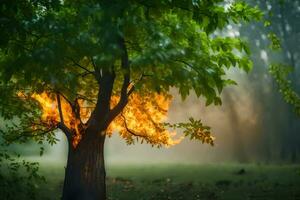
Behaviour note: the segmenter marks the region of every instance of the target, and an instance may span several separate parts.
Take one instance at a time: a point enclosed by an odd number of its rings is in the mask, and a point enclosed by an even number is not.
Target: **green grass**
[[[236,165],[232,164],[196,165],[145,165],[141,166],[119,165],[108,166],[107,173],[108,177],[107,181],[108,199],[113,200],[196,200],[232,200],[239,199],[243,200],[252,199],[263,200],[267,199],[274,200],[300,200],[300,166],[292,166],[284,165],[280,166],[268,165]],[[41,172],[47,177],[47,184],[39,186],[41,190],[39,199],[59,199],[62,190],[63,174],[63,167],[49,166],[42,166]]]

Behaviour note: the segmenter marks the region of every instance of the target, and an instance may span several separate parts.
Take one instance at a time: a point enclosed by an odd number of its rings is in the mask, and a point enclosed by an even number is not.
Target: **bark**
[[[87,136],[82,139],[76,148],[72,147],[72,145],[69,145],[69,149],[67,165],[65,173],[65,178],[63,190],[63,195],[62,200],[106,200],[106,177],[104,159],[104,149],[105,135],[102,131],[102,134],[84,133]]]
[[[99,85],[96,106],[86,124],[80,127],[82,139],[75,148],[72,145],[72,134],[68,128],[64,124],[60,102],[60,97],[57,98],[61,122],[58,127],[64,132],[68,139],[69,143],[69,148],[67,165],[66,169],[62,200],[106,200],[106,185],[105,181],[106,177],[104,161],[104,153],[105,131],[110,123],[122,110],[126,106],[129,96],[133,90],[133,86],[128,92],[128,87],[130,83],[130,72],[129,61],[124,39],[121,39],[120,43],[120,47],[123,51],[121,58],[121,67],[125,70],[124,77],[124,81],[121,89],[120,100],[116,106],[111,111],[110,104],[114,82],[116,75],[114,71],[114,65],[110,66],[110,70],[105,68],[101,69],[94,64],[95,71],[93,73]],[[80,113],[79,115],[75,108],[73,111],[77,119],[80,120]],[[72,103],[70,104],[73,108]]]

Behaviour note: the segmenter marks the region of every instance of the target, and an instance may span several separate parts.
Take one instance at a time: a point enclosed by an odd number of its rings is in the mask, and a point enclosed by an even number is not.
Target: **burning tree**
[[[184,138],[175,136],[173,129],[182,128],[185,136],[213,145],[213,138],[210,134],[210,129],[202,124],[200,120],[191,119],[186,123],[170,124],[165,122],[171,98],[170,89],[176,87],[183,100],[191,91],[206,98],[207,104],[221,104],[220,94],[224,86],[236,83],[225,78],[225,70],[231,67],[238,67],[247,71],[251,68],[248,46],[239,38],[225,37],[213,35],[217,30],[223,30],[230,22],[237,23],[261,18],[261,14],[258,10],[242,2],[226,4],[221,0],[183,1],[143,1],[139,0],[125,1],[48,1],[5,1],[1,3],[0,80],[1,97],[0,101],[1,115],[8,123],[1,130],[6,140],[23,142],[30,138],[40,142],[46,140],[51,143],[55,143],[54,130],[61,129],[67,137],[69,148],[62,199],[106,199],[105,172],[103,152],[105,138],[116,131],[130,144],[137,142],[147,142],[154,146],[170,146],[178,143]]]

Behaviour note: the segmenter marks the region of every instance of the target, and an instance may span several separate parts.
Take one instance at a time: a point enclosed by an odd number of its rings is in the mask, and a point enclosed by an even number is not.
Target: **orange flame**
[[[41,106],[42,112],[41,120],[45,123],[50,127],[55,126],[61,121],[58,108],[58,104],[54,96],[49,94],[45,92],[44,92],[40,94],[35,93],[31,95],[31,99],[32,98],[39,102],[40,106]],[[61,98],[61,104],[62,112],[64,123],[67,127],[75,132],[75,134],[73,137],[73,146],[77,145],[81,138],[81,134],[79,128],[80,121],[75,117],[72,108],[64,98]],[[88,117],[87,115],[83,114],[80,118],[84,119]]]
[[[141,138],[141,144],[145,141],[153,145],[159,145],[171,146],[180,143],[183,138],[182,136],[178,139],[172,139],[177,134],[174,132],[170,132],[163,127],[161,123],[167,120],[167,113],[171,101],[171,97],[159,94],[150,94],[142,96],[138,94],[131,94],[128,105],[124,109],[122,115],[120,115],[112,122],[108,128],[108,132],[110,135],[113,131],[117,131],[127,142],[129,144],[133,143],[133,134],[128,131],[129,130]],[[117,97],[112,98],[112,103],[115,104],[120,99]]]
[[[159,94],[152,94],[146,95],[132,94],[127,105],[124,109],[121,115],[115,118],[109,126],[106,133],[111,136],[113,132],[119,132],[120,136],[124,138],[128,144],[134,143],[134,138],[140,138],[141,144],[145,141],[153,145],[162,146],[160,145],[171,146],[180,143],[183,138],[173,139],[176,134],[175,132],[170,132],[163,127],[161,123],[167,120],[167,113],[172,97]],[[57,125],[60,121],[60,117],[58,109],[58,105],[56,99],[53,95],[44,92],[40,94],[35,93],[30,96],[40,104],[42,112],[41,120],[49,126],[49,127]],[[75,136],[73,138],[73,146],[76,147],[82,136],[79,126],[81,122],[77,120],[71,107],[67,101],[63,98],[61,98],[61,105],[64,122],[67,127],[75,132]],[[80,107],[80,114],[81,120],[85,123],[91,115],[92,109],[85,101],[82,100],[78,102]],[[115,106],[119,100],[119,96],[113,96],[111,99],[111,107]]]

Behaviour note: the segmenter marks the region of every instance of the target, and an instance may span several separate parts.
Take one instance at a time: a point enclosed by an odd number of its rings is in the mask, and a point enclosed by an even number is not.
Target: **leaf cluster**
[[[279,90],[283,97],[286,102],[294,107],[294,110],[297,115],[300,116],[300,98],[299,94],[296,93],[292,86],[292,82],[288,78],[293,68],[290,66],[283,64],[279,64],[278,63],[270,65],[269,71],[275,80],[278,86]]]
[[[211,128],[207,126],[204,125],[201,121],[202,120],[196,120],[193,118],[189,118],[189,121],[184,123],[182,122],[174,124],[167,123],[163,124],[167,127],[169,127],[175,129],[183,129],[184,136],[190,138],[190,140],[199,140],[203,143],[205,143],[209,144],[213,146],[214,144],[214,137],[212,137]]]
[[[37,199],[38,185],[45,182],[45,178],[39,174],[39,164],[35,162],[30,162],[25,160],[21,160],[19,155],[9,150],[3,146],[1,146],[0,149],[0,195],[2,199]]]

